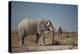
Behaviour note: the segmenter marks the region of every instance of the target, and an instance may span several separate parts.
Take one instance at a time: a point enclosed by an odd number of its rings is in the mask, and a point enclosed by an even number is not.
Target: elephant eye
[[[47,26],[48,25],[51,23],[47,22]]]

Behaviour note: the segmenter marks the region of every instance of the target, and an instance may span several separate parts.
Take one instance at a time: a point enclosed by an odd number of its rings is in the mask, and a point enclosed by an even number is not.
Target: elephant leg
[[[22,46],[22,37],[20,35],[19,40],[19,45]]]
[[[22,38],[22,45],[24,45],[24,35]]]
[[[28,37],[26,36],[28,35],[22,37],[22,45],[25,45],[25,39],[24,41],[25,37]]]
[[[18,32],[19,36],[19,43],[21,47],[23,45],[22,38],[23,36],[21,31]]]
[[[37,38],[36,39],[36,43],[38,43],[40,36],[37,32],[36,36]]]

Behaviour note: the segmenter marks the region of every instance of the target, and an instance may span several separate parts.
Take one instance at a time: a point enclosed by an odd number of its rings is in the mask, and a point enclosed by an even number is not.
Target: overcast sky
[[[57,4],[48,4],[44,3],[46,4],[41,3],[37,3],[23,2],[12,2],[12,9],[11,13],[12,11],[11,19],[11,23],[12,31],[15,31],[16,30],[18,25],[21,21],[22,19],[27,18],[36,18],[34,19],[38,18],[42,18],[51,20],[51,21],[56,29],[58,29],[59,26],[61,26],[64,31],[66,31],[70,32],[75,31],[75,32],[79,29],[77,28],[78,26],[78,6],[76,5],[71,5]]]

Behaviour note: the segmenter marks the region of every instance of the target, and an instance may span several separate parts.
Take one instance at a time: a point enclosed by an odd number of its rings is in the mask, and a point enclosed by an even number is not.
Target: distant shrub
[[[78,46],[78,43],[74,43],[73,41],[72,45],[74,46]]]
[[[54,41],[54,45],[61,45],[59,41]]]
[[[71,36],[69,35],[65,36],[68,38]]]

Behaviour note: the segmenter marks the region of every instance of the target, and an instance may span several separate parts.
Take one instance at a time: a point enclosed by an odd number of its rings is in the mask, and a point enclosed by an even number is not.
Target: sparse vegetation
[[[74,33],[75,36],[72,36],[72,33],[66,33],[66,32],[63,32],[62,35],[58,37],[57,35],[57,33],[54,33],[54,38],[53,39],[54,39],[54,43],[53,44],[50,43],[50,44],[45,44],[45,47],[43,47],[43,48],[50,46],[52,47],[53,46],[53,50],[58,49],[58,48],[54,48],[55,46],[58,46],[59,47],[60,46],[60,48],[59,49],[63,49],[63,48],[61,48],[62,47],[62,45],[65,46],[65,48],[64,49],[74,49],[74,48],[77,48],[77,38],[78,38],[77,33]],[[37,45],[36,45],[36,36],[35,35],[33,36],[33,35],[29,35],[29,36],[25,37],[25,40],[24,40],[25,41],[25,47],[28,47],[27,51],[33,51],[36,50]],[[12,38],[11,39],[12,39],[12,49],[14,49],[14,51],[17,51],[18,52],[17,50],[24,51],[21,49],[22,47],[20,46],[19,41],[20,41],[19,36],[18,36],[17,32],[12,32],[11,35]],[[50,39],[50,34],[45,35],[46,37],[45,37],[45,41],[46,41],[45,43],[47,42],[47,43],[52,40],[52,39]],[[66,47],[70,45],[70,47]],[[71,46],[74,46],[74,47],[71,47]],[[40,47],[41,45],[39,45]],[[19,47],[20,49],[18,49]],[[34,48],[33,50],[32,48]],[[39,48],[37,48],[39,50]],[[41,51],[41,48],[40,48]],[[49,49],[47,48],[47,49]],[[49,39],[49,40],[48,39]],[[48,41],[48,42],[47,42]],[[31,46],[31,47],[30,46]],[[32,47],[33,46],[33,47]],[[21,48],[20,47],[21,47]],[[32,48],[31,47],[32,47]],[[34,48],[35,47],[35,48]],[[43,49],[42,50],[43,50]]]
[[[71,36],[67,35],[66,38],[69,38]]]

